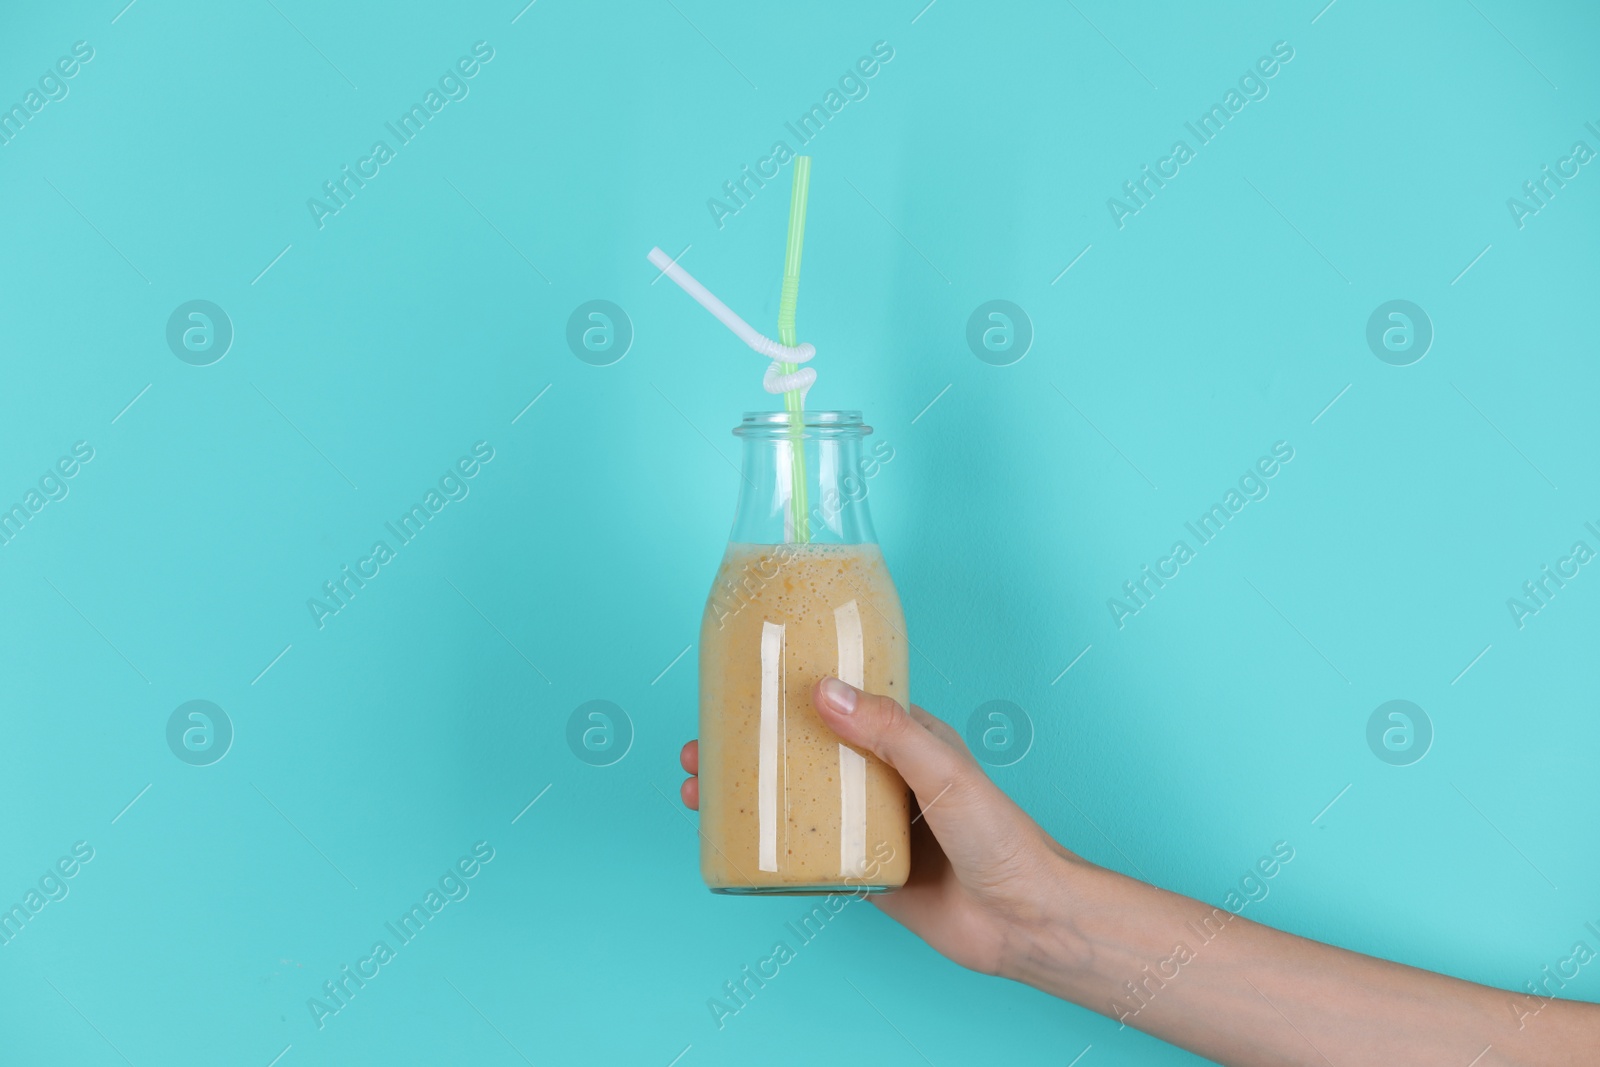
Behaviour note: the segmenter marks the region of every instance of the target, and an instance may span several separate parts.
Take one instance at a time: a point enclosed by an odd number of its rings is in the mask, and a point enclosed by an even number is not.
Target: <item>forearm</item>
[[[1287,934],[1070,857],[1056,865],[1048,903],[1038,920],[1019,929],[1007,954],[1006,975],[1233,1067],[1383,1063],[1450,1067],[1595,1063],[1600,1057],[1600,1006],[1562,1001],[1529,1002],[1529,998],[1358,954]]]

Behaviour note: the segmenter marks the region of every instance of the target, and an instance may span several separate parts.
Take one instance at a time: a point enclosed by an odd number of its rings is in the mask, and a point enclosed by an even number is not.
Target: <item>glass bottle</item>
[[[856,411],[748,412],[734,434],[743,440],[742,484],[732,534],[705,608],[700,641],[699,765],[702,876],[713,892],[735,894],[874,893],[903,886],[909,871],[909,790],[897,773],[870,753],[845,744],[825,725],[812,705],[811,688],[822,675],[835,675],[859,688],[907,703],[908,647],[900,602],[875,538],[866,499],[871,481],[895,453],[886,442],[865,450],[863,438],[872,432]]]

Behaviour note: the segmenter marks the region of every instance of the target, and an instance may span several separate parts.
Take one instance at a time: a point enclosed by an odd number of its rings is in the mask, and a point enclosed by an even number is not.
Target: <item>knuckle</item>
[[[902,707],[890,697],[873,695],[868,698],[870,713],[881,731],[904,731],[911,723],[910,718]]]
[[[870,696],[869,701],[869,712],[876,736],[883,745],[892,746],[908,736],[917,728],[917,724],[897,702],[890,698],[882,696]]]

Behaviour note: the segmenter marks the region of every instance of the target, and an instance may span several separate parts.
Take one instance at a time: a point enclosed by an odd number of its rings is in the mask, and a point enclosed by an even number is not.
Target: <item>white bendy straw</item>
[[[815,347],[809,343],[796,346],[786,346],[759,333],[657,246],[648,253],[649,261],[728,328],[748,346],[762,356],[773,360],[763,380],[763,388],[770,394],[798,391],[804,394],[816,380],[816,372],[813,368],[803,367],[791,373],[783,373],[779,363],[804,364],[815,356]]]

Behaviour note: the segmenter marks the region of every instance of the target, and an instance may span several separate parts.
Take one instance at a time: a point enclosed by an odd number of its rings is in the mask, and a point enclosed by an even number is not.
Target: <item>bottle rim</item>
[[[741,424],[732,431],[734,435],[743,438],[792,438],[797,434],[803,438],[830,438],[863,437],[872,433],[874,429],[862,421],[862,413],[858,410],[808,410],[798,413],[783,411],[748,411],[743,414]]]

